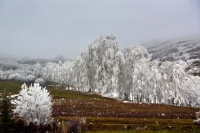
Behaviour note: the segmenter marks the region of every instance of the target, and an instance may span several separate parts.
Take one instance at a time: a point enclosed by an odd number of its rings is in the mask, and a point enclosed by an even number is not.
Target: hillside
[[[174,40],[172,41],[158,42],[153,45],[147,48],[150,54],[151,53],[153,55],[153,59],[159,59],[163,61],[169,60],[167,61],[172,61],[176,60],[181,59],[186,61],[192,59],[199,59],[200,51],[200,40]]]
[[[180,59],[185,61],[189,64],[189,68],[196,68],[194,67],[200,68],[200,39],[186,40],[188,39],[184,39],[180,40],[176,40],[161,42],[157,42],[149,43],[145,44],[149,53],[152,54],[152,58],[153,60],[157,59],[161,61],[161,62],[166,61],[171,61],[180,60]],[[198,69],[194,70],[194,73],[200,73],[199,69],[197,70]]]
[[[111,98],[103,97],[97,94],[85,93],[84,93],[77,91],[67,90],[66,91],[64,87],[58,87],[48,86],[48,84],[46,88],[50,91],[50,93],[53,97],[55,103],[54,106],[56,108],[60,108],[56,111],[54,111],[54,115],[57,116],[57,115],[62,116],[90,116],[113,117],[130,118],[128,117],[137,118],[190,118],[195,118],[195,116],[194,112],[198,111],[199,109],[200,108],[184,107],[161,104],[136,103],[126,102],[116,100]],[[5,90],[7,95],[13,94],[18,94],[21,88],[22,83],[18,82],[10,81],[0,81],[0,93],[3,93]],[[78,110],[77,114],[67,110]]]
[[[190,132],[195,131],[199,132],[199,126],[192,123],[195,118],[195,112],[199,111],[199,108],[186,107],[182,107],[170,105],[160,104],[154,104],[132,103],[127,103],[109,98],[107,98],[94,94],[83,93],[75,91],[65,90],[61,87],[56,89],[52,86],[47,86],[47,88],[50,92],[53,97],[54,106],[53,107],[53,116],[55,119],[67,121],[73,119],[77,117],[87,117],[88,132],[95,132],[99,133],[104,132],[130,132],[128,131],[136,132],[135,128],[147,125],[148,127],[146,132],[173,131],[178,132],[185,131]],[[3,93],[5,87],[6,89],[6,93],[9,94],[9,93],[14,94],[18,93],[20,89],[22,83],[10,81],[0,81],[0,93]],[[173,125],[173,129],[169,129],[169,124]],[[123,129],[125,125],[130,129]]]

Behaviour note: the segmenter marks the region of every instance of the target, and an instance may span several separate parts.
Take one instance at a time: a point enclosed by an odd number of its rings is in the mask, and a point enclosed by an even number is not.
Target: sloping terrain
[[[155,43],[155,45],[150,44],[152,45],[151,46],[147,48],[149,53],[151,53],[153,59],[158,59],[162,61],[172,61],[181,59],[189,63],[189,65],[195,66],[199,66],[200,56],[200,40],[196,40],[198,39],[194,40],[180,40],[168,41],[160,43]],[[147,46],[149,45],[147,44],[146,44]]]
[[[195,76],[200,76],[200,39],[185,39],[180,40],[174,40],[162,42],[155,42],[144,44],[146,47],[148,51],[152,56],[152,60],[153,60],[157,59],[161,61],[161,63],[165,61],[169,61],[182,60],[188,63],[188,67],[187,69],[188,73],[192,74]]]
[[[195,59],[199,58],[200,52],[200,41],[196,40],[181,40],[179,41],[168,41],[156,44],[155,46],[150,46],[148,49],[149,52],[153,54],[153,59],[158,58],[164,61],[165,60],[174,61],[172,60],[183,59],[181,60]]]
[[[186,107],[182,107],[170,105],[160,104],[154,104],[132,103],[128,103],[116,100],[109,98],[102,97],[96,94],[81,93],[81,92],[66,90],[62,87],[54,87],[51,83],[51,86],[47,86],[47,88],[50,92],[53,97],[54,106],[53,104],[53,117],[58,120],[63,120],[65,121],[72,120],[77,117],[86,117],[87,121],[88,133],[97,132],[95,133],[111,132],[115,133],[142,132],[154,133],[159,132],[168,132],[172,131],[177,133],[182,132],[188,133],[189,132],[200,132],[200,128],[199,125],[195,125],[192,121],[196,119],[195,112],[200,110],[199,108]],[[7,94],[17,94],[19,91],[22,83],[9,81],[0,81],[0,93],[3,93],[5,89]],[[141,129],[147,125],[147,127],[144,131]],[[142,130],[136,130],[140,129]]]
[[[47,88],[50,92],[53,97],[54,107],[53,115],[56,116],[80,116],[103,117],[109,117],[132,118],[165,118],[169,119],[173,118],[194,119],[195,117],[195,112],[199,111],[199,108],[185,107],[161,104],[155,104],[133,103],[120,101],[110,98],[103,97],[99,95],[79,92],[76,91],[66,90],[63,88],[55,89],[53,86],[49,87],[47,85]],[[4,93],[4,91],[8,94],[17,94],[20,90],[21,83],[10,81],[0,81],[0,93]]]
[[[56,116],[79,116],[98,117],[102,117],[123,118],[154,118],[175,119],[195,119],[195,112],[199,111],[199,108],[183,107],[175,106],[162,104],[158,104],[128,103],[124,103],[121,101],[112,100],[108,99],[100,98],[76,99],[68,99],[62,98],[64,99],[54,99],[54,110],[53,115]]]

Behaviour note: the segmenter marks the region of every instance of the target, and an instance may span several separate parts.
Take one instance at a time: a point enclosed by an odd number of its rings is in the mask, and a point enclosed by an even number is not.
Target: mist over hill
[[[189,72],[195,75],[200,75],[200,39],[175,39],[177,40],[161,41],[155,41],[143,44],[147,49],[147,50],[152,57],[151,60],[159,60],[160,64],[165,61],[173,61],[182,60],[188,63],[188,68],[186,69],[191,71]],[[43,66],[49,62],[55,63],[59,63],[59,61],[63,62],[68,61],[73,61],[61,55],[56,56],[54,59],[41,59],[21,58],[16,58],[4,55],[5,54],[0,54],[0,68],[5,70],[12,69],[16,69],[18,66],[18,64],[22,64],[33,65],[37,63],[39,63]]]
[[[161,42],[160,43],[158,42],[153,46],[147,47],[148,52],[151,54],[152,54],[152,59],[157,59],[161,61],[171,61],[180,60],[180,59],[185,61],[190,65],[196,66],[197,65],[196,63],[200,61],[200,40],[196,40],[198,39],[194,40],[177,40]]]
[[[195,75],[199,75],[200,73],[200,39],[178,39],[176,40],[171,40],[162,42],[156,41],[150,43],[146,43],[145,46],[150,54],[152,55],[152,60],[159,60],[161,63],[165,61],[173,61],[182,60],[188,63],[188,68],[186,69],[191,71],[189,72],[192,73]]]
[[[171,61],[180,60],[186,61],[191,68],[195,66],[200,67],[200,39],[176,39],[178,40],[160,41],[155,41],[143,44],[147,49],[147,50],[152,56],[152,60],[156,60],[156,59],[162,62],[167,61]],[[19,64],[35,64],[37,63],[44,64],[48,62],[52,62],[57,63],[60,61],[64,62],[67,61],[73,61],[69,59],[68,59],[61,55],[56,56],[54,59],[41,59],[21,58],[16,58],[0,54],[1,61],[2,60],[12,61],[16,60]]]

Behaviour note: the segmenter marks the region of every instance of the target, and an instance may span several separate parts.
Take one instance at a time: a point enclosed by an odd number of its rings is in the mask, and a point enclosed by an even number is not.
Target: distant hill
[[[60,61],[64,62],[67,61],[71,61],[69,59],[65,59],[65,57],[60,55],[58,56],[54,59],[35,59],[23,58],[18,60],[17,62],[20,64],[32,64],[30,65],[38,63],[43,64],[45,64],[49,62],[58,63]]]
[[[19,64],[32,64],[30,65],[34,64],[38,63],[37,62],[41,64],[46,64],[48,62],[57,62],[55,60],[43,59],[32,59],[24,58],[17,61]]]
[[[200,39],[196,39],[192,40],[186,39],[188,40],[176,40],[161,42],[156,42],[153,44],[154,43],[145,44],[147,48],[149,53],[152,54],[152,59],[159,59],[161,62],[166,61],[182,60],[186,61],[189,65],[189,69],[192,68],[200,68]]]

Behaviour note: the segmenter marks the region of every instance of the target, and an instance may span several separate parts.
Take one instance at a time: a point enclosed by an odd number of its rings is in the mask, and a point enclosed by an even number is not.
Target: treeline
[[[53,81],[58,83],[62,85],[67,85],[67,89],[71,89],[86,92],[96,92],[102,95],[119,99],[123,99],[130,100],[134,102],[155,103],[161,103],[177,105],[182,106],[199,106],[200,101],[196,99],[198,99],[200,94],[199,89],[200,77],[192,76],[186,72],[188,65],[187,63],[181,60],[170,62],[171,61],[160,62],[157,60],[151,60],[151,56],[148,52],[143,46],[135,44],[130,46],[123,51],[120,48],[114,35],[109,36],[97,38],[94,42],[90,42],[88,46],[88,51],[81,51],[81,56],[76,57],[73,61],[56,64],[48,63],[45,67],[41,68],[41,76],[47,81]]]
[[[43,64],[38,63],[31,66],[23,66],[21,70],[0,71],[0,77],[16,80],[20,80],[24,79],[28,81],[35,81],[36,78],[40,78],[39,82],[43,80],[45,81],[56,82],[62,85],[66,85],[66,89],[70,89],[85,92],[94,92],[99,93],[104,96],[120,99],[130,100],[133,102],[156,103],[162,103],[183,106],[199,106],[200,102],[199,95],[200,97],[200,77],[190,75],[186,70],[188,66],[186,62],[179,60],[171,62],[169,61],[161,62],[157,60],[151,60],[151,56],[146,49],[146,48],[140,45],[136,44],[130,46],[124,50],[121,50],[114,35],[110,35],[105,37],[101,36],[94,41],[89,43],[88,50],[81,52],[81,55],[76,57],[73,61],[69,61],[56,63],[50,62]]]

